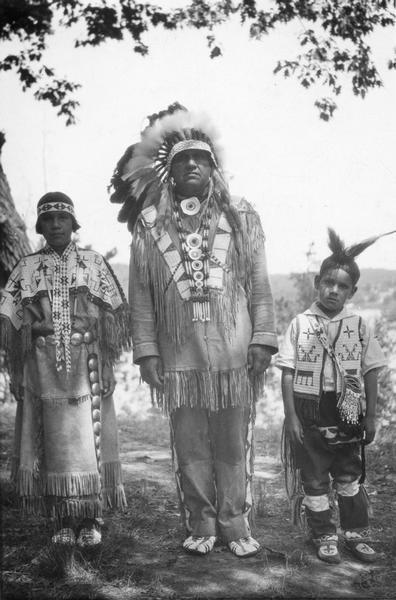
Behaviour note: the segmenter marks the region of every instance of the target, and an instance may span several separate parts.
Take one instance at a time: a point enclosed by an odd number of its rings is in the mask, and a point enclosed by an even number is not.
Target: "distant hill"
[[[361,269],[361,277],[358,286],[358,290],[354,298],[354,303],[364,305],[368,304],[373,305],[380,303],[384,292],[388,292],[393,289],[396,289],[396,270],[390,270],[377,268]],[[295,289],[293,281],[289,274],[271,274],[270,279],[273,293],[275,300],[283,297],[287,299],[293,300],[295,295]],[[112,266],[127,296],[128,293],[128,265],[120,263],[112,263]]]
[[[354,297],[354,303],[365,303],[369,300],[374,302],[379,300],[382,292],[388,292],[393,289],[396,289],[396,270],[391,270],[376,268],[361,269],[361,276],[358,285],[358,289]],[[295,295],[295,289],[293,281],[289,275],[279,274],[272,274],[270,277],[274,298],[278,298],[283,297],[289,299],[293,299]]]

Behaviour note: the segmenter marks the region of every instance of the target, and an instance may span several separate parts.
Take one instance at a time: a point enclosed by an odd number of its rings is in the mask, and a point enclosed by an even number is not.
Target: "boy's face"
[[[315,279],[315,288],[318,292],[318,298],[321,309],[329,316],[334,316],[342,310],[345,304],[354,294],[357,288],[353,283],[349,274],[344,270],[340,268],[326,270],[321,277],[317,276]]]

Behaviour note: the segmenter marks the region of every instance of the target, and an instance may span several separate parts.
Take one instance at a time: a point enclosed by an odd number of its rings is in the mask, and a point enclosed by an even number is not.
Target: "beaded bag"
[[[333,362],[340,378],[341,384],[341,390],[336,409],[337,423],[339,430],[346,434],[358,437],[362,437],[362,421],[363,417],[362,400],[362,387],[360,379],[353,375],[346,373],[333,348],[329,342],[322,327],[318,325],[315,332],[319,340],[329,355]]]

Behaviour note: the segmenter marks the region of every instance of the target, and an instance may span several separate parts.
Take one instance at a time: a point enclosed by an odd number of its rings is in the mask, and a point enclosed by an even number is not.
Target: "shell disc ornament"
[[[180,204],[182,210],[185,215],[197,215],[200,210],[201,205],[199,200],[195,197],[190,197],[192,198],[188,198],[181,201]]]
[[[202,245],[202,236],[198,233],[190,233],[186,238],[186,242],[187,246],[191,249],[196,249],[201,247]]]
[[[200,248],[191,248],[193,249],[189,249],[188,254],[191,260],[199,260],[202,256],[203,254]]]

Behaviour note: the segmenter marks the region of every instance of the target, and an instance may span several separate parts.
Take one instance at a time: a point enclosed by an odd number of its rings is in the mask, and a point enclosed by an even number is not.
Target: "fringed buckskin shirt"
[[[277,345],[272,295],[267,271],[264,234],[257,214],[245,199],[232,198],[242,221],[241,256],[237,253],[231,228],[224,213],[215,208],[210,225],[208,242],[210,259],[208,282],[210,301],[210,321],[194,321],[188,280],[181,255],[180,241],[174,220],[159,236],[155,227],[156,211],[153,206],[143,210],[134,231],[131,249],[130,272],[130,300],[132,315],[133,361],[138,364],[145,356],[160,356],[164,369],[164,391],[157,394],[158,403],[168,413],[182,406],[206,408],[212,410],[233,406],[248,406],[261,386],[252,385],[247,369],[247,352],[250,344],[267,345],[276,353]],[[196,222],[188,216],[183,216],[183,228],[188,232],[196,231]]]

